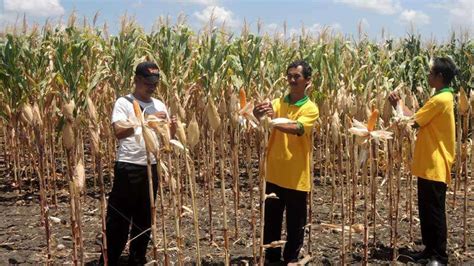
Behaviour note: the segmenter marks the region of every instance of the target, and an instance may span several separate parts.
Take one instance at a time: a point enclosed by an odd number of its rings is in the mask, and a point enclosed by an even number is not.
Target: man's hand
[[[388,97],[388,99],[391,105],[392,105],[395,109],[398,103],[401,99],[399,93],[397,92],[392,92]]]
[[[265,103],[260,103],[255,106],[253,112],[254,116],[259,119],[264,115],[266,115],[271,118],[273,118],[274,114],[274,111],[271,102],[263,102]]]
[[[160,119],[167,119],[167,115],[166,112],[160,111],[157,112],[153,114],[153,115]]]

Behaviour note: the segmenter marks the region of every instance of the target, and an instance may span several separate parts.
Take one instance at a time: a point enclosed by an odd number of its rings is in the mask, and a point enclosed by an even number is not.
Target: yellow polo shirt
[[[304,132],[301,136],[284,133],[276,129],[273,129],[270,136],[268,145],[267,166],[267,181],[281,187],[302,191],[310,191],[311,185],[310,167],[312,158],[312,149],[313,145],[312,136],[312,132],[315,122],[319,115],[319,111],[316,105],[306,96],[294,104],[289,104],[289,96],[282,98],[273,100],[272,103],[276,118],[282,117],[297,121],[304,127]]]
[[[438,92],[426,102],[426,104],[415,113],[415,121],[420,127],[416,139],[414,156],[412,164],[412,174],[424,179],[435,181],[443,182],[449,185],[451,178],[451,168],[455,158],[455,137],[454,102],[453,88],[444,88]]]

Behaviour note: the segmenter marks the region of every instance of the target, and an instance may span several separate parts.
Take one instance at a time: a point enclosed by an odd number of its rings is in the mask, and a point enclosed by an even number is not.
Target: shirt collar
[[[309,98],[306,94],[304,97],[293,104],[290,105],[293,105],[299,107],[300,107],[306,103],[309,99]],[[284,102],[290,104],[290,98],[290,94],[289,94],[284,97]]]
[[[434,93],[433,96],[437,95],[441,93],[446,92],[454,93],[454,89],[451,87],[446,87],[444,88],[443,88],[440,90]]]

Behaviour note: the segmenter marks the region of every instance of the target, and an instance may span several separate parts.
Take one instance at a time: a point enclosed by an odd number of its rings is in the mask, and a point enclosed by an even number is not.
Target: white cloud
[[[4,0],[4,11],[7,13],[25,13],[29,15],[43,17],[49,17],[63,15],[65,11],[61,4],[60,4],[59,0]]]
[[[274,23],[269,23],[271,24],[264,25],[264,32],[271,33],[269,34],[273,33],[278,32],[276,31],[280,28],[278,24]]]
[[[456,27],[459,26],[466,26],[474,31],[474,1],[470,0],[453,0],[449,1],[444,1],[428,5],[433,8],[440,8],[445,10],[449,13],[450,17],[450,21],[452,25]]]
[[[358,8],[370,10],[381,14],[394,14],[400,11],[401,10],[401,6],[399,0],[333,0],[337,3],[344,3]]]
[[[213,22],[220,24],[224,23],[229,26],[232,27],[236,27],[239,25],[239,21],[235,18],[233,12],[223,7],[215,6],[209,6],[199,12],[195,12],[194,15],[197,19],[197,20],[203,24],[208,23],[211,19],[211,18],[215,21]]]
[[[450,13],[453,21],[453,24],[458,25],[464,25],[469,26],[472,30],[474,27],[474,2],[471,0],[459,0],[454,4],[452,9],[449,10]]]
[[[194,5],[192,4],[199,5],[207,6],[214,5],[218,5],[220,1],[218,0],[162,0],[166,2],[173,3],[187,4]]]
[[[400,15],[399,17],[399,21],[403,24],[410,25],[416,25],[420,26],[421,25],[425,25],[430,23],[430,17],[423,12],[422,11],[408,10],[403,10]]]
[[[188,3],[197,4],[209,6],[212,5],[216,5],[218,2],[218,0],[186,0],[188,1],[183,1],[181,2]]]

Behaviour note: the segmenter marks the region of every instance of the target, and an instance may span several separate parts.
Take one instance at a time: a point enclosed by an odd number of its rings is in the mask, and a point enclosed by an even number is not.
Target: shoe
[[[430,259],[426,265],[429,266],[438,266],[447,265],[443,263],[435,258],[431,258],[433,259]]]
[[[431,251],[426,248],[421,252],[417,253],[409,255],[409,256],[414,262],[422,264],[426,263],[430,260],[432,255],[433,255]]]

